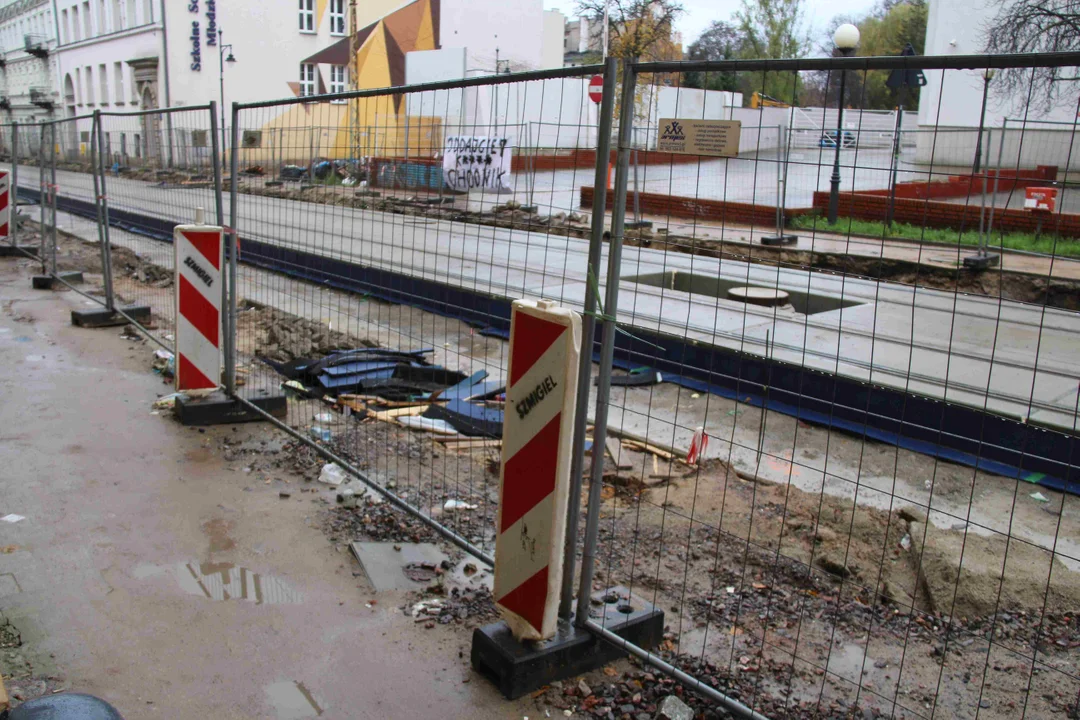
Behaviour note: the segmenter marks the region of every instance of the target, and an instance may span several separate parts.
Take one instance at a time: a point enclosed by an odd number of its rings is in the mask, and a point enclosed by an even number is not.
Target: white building
[[[921,89],[918,114],[920,130],[917,139],[917,161],[942,166],[969,167],[973,165],[982,108],[985,81],[982,70],[926,70],[927,85]],[[1006,132],[1002,163],[1004,167],[1033,167],[1040,164],[1063,166],[1069,151],[1071,124],[1075,119],[1075,101],[1046,111],[1040,98],[1032,98],[1030,108],[1025,109],[1028,95],[1021,93],[1015,97],[1003,97],[995,91],[991,77],[983,126],[991,130],[983,135],[983,157],[996,165],[1001,127],[1018,128],[1026,115],[1025,129]],[[986,28],[1000,9],[999,4],[985,0],[929,0],[928,19],[925,43],[925,55],[969,55],[982,53]],[[1074,151],[1071,166],[1080,168],[1080,151]]]
[[[3,121],[32,122],[57,117],[59,103],[57,91],[58,85],[56,27],[51,0],[16,0],[0,7],[0,105]]]

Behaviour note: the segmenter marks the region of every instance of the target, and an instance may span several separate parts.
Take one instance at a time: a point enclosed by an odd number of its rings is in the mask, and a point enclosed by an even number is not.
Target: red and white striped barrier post
[[[176,285],[177,291],[177,316],[175,380],[177,391],[217,389],[221,374],[221,355],[222,325],[221,319],[223,248],[223,227],[196,224],[177,226],[174,231]]]
[[[512,306],[509,367],[503,437],[494,580],[494,598],[506,622],[516,639],[545,640],[555,635],[563,565],[571,451],[581,334],[581,315],[548,301],[516,300]]]
[[[10,195],[11,185],[11,176],[9,171],[0,170],[0,241],[8,241],[12,238],[11,227],[11,199]]]

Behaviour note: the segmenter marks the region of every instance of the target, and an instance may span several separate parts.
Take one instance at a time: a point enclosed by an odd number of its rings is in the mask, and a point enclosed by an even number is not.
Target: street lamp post
[[[846,70],[841,69],[838,105],[838,112],[837,133],[835,139],[835,151],[828,211],[828,224],[836,224],[838,215],[839,189],[841,177],[840,172],[840,153],[843,143],[843,117],[846,77]],[[851,24],[846,23],[839,26],[836,30],[833,37],[836,48],[842,57],[848,57],[854,54],[859,42],[860,34],[858,28]]]
[[[226,127],[226,115],[224,97],[224,62],[235,63],[236,60],[232,52],[232,44],[226,45],[222,44],[223,31],[218,29],[219,68],[220,103],[221,123],[221,134],[222,162],[224,166],[224,159],[227,146],[226,141],[227,134]],[[227,49],[228,51],[228,57],[224,56]]]
[[[982,142],[984,131],[984,123],[987,105],[988,89],[988,85],[995,75],[995,71],[988,67],[982,74],[984,85],[980,118],[973,168],[973,175],[977,175],[980,172],[982,159]]]

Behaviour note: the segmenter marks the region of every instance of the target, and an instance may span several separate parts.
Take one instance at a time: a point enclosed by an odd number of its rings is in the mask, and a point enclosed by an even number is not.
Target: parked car
[[[836,144],[837,130],[827,130],[823,133],[819,143],[819,147],[835,148]],[[853,132],[845,130],[842,134],[842,143],[841,147],[844,149],[854,148],[856,145],[856,137]]]

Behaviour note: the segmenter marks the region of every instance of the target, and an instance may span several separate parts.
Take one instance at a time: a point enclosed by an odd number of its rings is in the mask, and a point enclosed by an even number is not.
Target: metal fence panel
[[[579,621],[742,717],[1046,717],[1075,712],[1080,691],[1074,610],[1079,595],[1075,439],[1080,374],[1075,365],[1080,216],[1070,212],[1076,123],[1046,124],[1033,104],[1021,120],[986,117],[982,128],[949,128],[923,113],[921,125],[866,130],[867,113],[826,112],[815,144],[786,133],[787,156],[770,148],[741,146],[737,156],[671,155],[648,165],[644,192],[633,192],[633,137],[620,135],[606,279],[605,328],[593,441],[614,435],[613,455],[593,471],[584,553],[586,560],[578,610],[588,608],[588,593],[619,586],[665,610],[670,640],[654,650],[630,646],[579,612]],[[866,88],[868,75],[903,66],[893,59],[639,65],[623,84],[623,122],[642,86],[670,82],[684,72],[733,72],[791,89],[820,81],[835,101],[841,72],[859,76],[853,87]],[[919,102],[934,102],[970,83],[982,90],[981,68],[1077,62],[1069,58],[918,58],[940,71]],[[683,115],[676,100],[672,118],[728,121],[728,114],[701,108]],[[1031,189],[1057,192],[1054,209],[1032,210]],[[778,208],[796,243],[774,248]],[[604,202],[594,188],[581,188],[585,205]],[[635,195],[649,227],[632,224]],[[837,104],[857,108],[865,101],[856,91]]]
[[[378,488],[433,529],[489,564],[493,554],[510,302],[516,297],[549,298],[579,308],[587,293],[590,241],[598,254],[603,225],[593,227],[577,207],[577,187],[597,178],[596,126],[582,128],[597,111],[585,92],[592,67],[505,77],[243,106],[235,110],[232,209],[240,250],[236,295],[237,394],[246,400],[283,385],[290,398],[286,427]],[[329,357],[338,365],[323,368],[315,363]],[[339,351],[354,351],[349,363]],[[437,397],[449,391],[461,400]]]
[[[149,326],[130,320],[163,347],[175,351],[176,306],[175,293],[175,256],[172,239],[174,225],[195,222],[196,208],[204,208],[208,224],[218,221],[223,213],[219,184],[220,168],[217,151],[215,105],[128,113],[101,113],[97,132],[99,176],[71,176],[76,187],[70,195],[79,212],[101,211],[103,232],[110,247],[111,277],[119,313],[126,305],[149,306],[152,314]],[[100,184],[99,208],[92,208],[96,180]]]

